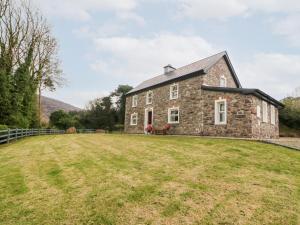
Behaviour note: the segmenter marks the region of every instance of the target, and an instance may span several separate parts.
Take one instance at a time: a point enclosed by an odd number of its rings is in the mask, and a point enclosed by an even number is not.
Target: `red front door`
[[[152,111],[148,111],[148,119],[147,123],[148,125],[152,125]]]

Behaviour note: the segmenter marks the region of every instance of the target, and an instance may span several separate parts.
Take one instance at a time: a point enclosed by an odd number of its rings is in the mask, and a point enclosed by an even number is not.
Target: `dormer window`
[[[174,84],[170,86],[170,100],[177,99],[178,97],[178,84]]]
[[[146,95],[146,104],[152,104],[153,98],[153,92],[152,91],[148,91]]]
[[[132,98],[132,107],[137,107],[138,100],[138,96],[136,95],[135,94]]]
[[[220,78],[220,87],[227,87],[227,80],[225,76],[223,74]]]

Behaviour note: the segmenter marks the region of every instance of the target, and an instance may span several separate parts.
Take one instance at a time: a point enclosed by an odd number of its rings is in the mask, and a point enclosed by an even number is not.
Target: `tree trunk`
[[[41,127],[41,122],[42,118],[40,117],[42,117],[41,113],[42,115],[41,111],[42,112],[41,100],[41,96],[42,90],[40,85],[39,87],[39,91],[38,89],[39,94],[38,105],[38,113],[39,127]]]

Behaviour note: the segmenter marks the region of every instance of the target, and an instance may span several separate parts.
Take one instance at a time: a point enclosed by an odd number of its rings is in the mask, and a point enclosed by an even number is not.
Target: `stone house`
[[[268,138],[279,138],[279,130],[278,109],[284,106],[281,103],[265,93],[257,89],[242,88],[234,69],[226,52],[222,52],[177,69],[168,64],[164,69],[164,73],[151,79],[145,81],[130,91],[126,96],[125,125],[125,132],[130,133],[144,133],[146,127],[150,124],[156,129],[161,129],[167,124],[171,125],[169,134],[234,137],[253,138],[257,139]]]

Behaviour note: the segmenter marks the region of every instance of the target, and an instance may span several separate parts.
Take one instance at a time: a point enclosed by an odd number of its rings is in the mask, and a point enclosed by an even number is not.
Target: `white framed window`
[[[178,97],[178,84],[174,84],[170,86],[170,100],[177,99]]]
[[[220,87],[227,87],[227,80],[225,76],[223,74],[220,78]]]
[[[179,123],[179,107],[172,107],[174,108],[169,108],[168,111],[168,123],[172,124]]]
[[[263,101],[262,106],[263,106],[263,110],[262,115],[263,116],[262,121],[266,123],[268,122],[268,106],[267,102]]]
[[[276,121],[276,116],[275,118],[276,111],[275,113],[275,108],[272,104],[271,106],[271,124],[275,125]]]
[[[220,100],[216,100],[215,103],[215,124],[218,125],[223,125],[227,124],[227,104],[226,99],[222,99]]]
[[[136,113],[135,113],[131,114],[130,126],[131,125],[137,125],[138,119],[138,114]]]
[[[261,106],[259,105],[257,105],[257,117],[260,118],[261,118]]]
[[[146,94],[146,104],[152,104],[153,100],[153,91],[148,91]]]
[[[138,96],[136,95],[135,94],[132,98],[132,107],[137,107],[138,101]]]

